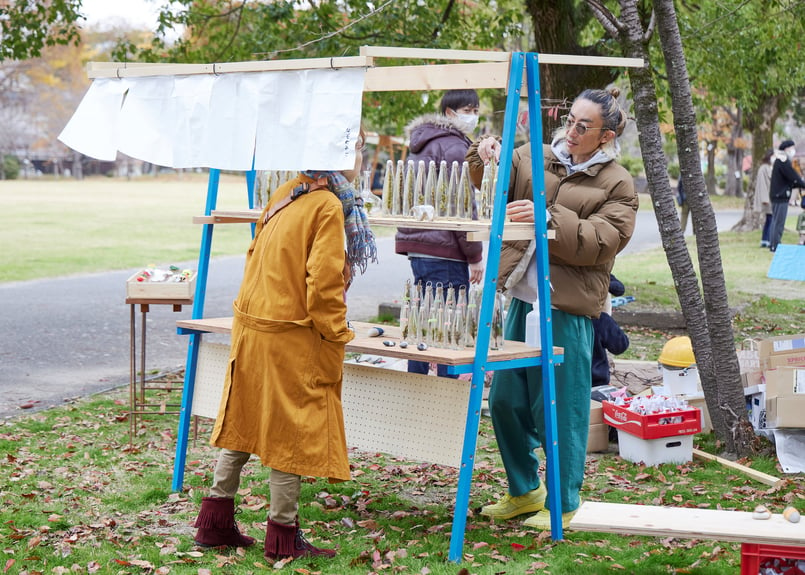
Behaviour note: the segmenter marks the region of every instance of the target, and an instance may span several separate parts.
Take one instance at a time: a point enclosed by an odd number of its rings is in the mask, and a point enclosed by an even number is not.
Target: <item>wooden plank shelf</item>
[[[458,350],[430,347],[426,350],[420,352],[414,344],[402,349],[398,344],[402,340],[400,327],[394,326],[383,326],[384,334],[379,337],[366,337],[368,329],[377,325],[360,322],[350,322],[356,333],[355,338],[345,346],[348,353],[361,353],[403,359],[411,359],[455,366],[473,364],[475,357],[475,348],[466,348]],[[179,332],[184,334],[195,333],[208,333],[231,334],[232,317],[179,320],[176,322]],[[488,362],[496,362],[531,358],[541,356],[541,349],[526,346],[524,342],[506,340],[502,349],[489,351]],[[563,355],[563,348],[554,347],[554,355]],[[384,345],[383,341],[393,341],[395,346]]]
[[[432,221],[419,221],[412,218],[372,216],[368,218],[370,225],[375,226],[462,231],[467,232],[469,241],[485,241],[489,239],[491,224],[490,220],[474,220],[440,219]],[[247,210],[213,210],[209,216],[193,216],[193,224],[255,223],[263,211],[259,209],[249,209]],[[507,241],[533,239],[535,235],[534,223],[506,222],[504,226],[503,239]],[[555,232],[547,229],[547,239],[555,239]]]

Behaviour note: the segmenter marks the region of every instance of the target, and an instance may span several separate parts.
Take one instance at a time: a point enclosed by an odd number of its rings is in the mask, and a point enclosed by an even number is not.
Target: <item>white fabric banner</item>
[[[180,76],[158,76],[134,78],[100,78],[95,80],[58,139],[70,147],[93,158],[112,161],[119,152],[161,166],[180,168],[206,167],[228,170],[336,170],[352,168],[355,143],[359,132],[365,68],[344,68]]]

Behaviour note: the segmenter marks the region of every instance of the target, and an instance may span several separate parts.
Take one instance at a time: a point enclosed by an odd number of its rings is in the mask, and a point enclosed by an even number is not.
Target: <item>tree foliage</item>
[[[735,120],[732,124],[735,134],[731,134],[724,140],[713,140],[713,144],[722,141],[727,147],[731,165],[728,174],[740,171],[740,158],[746,145],[732,146],[745,128],[752,136],[753,175],[757,171],[764,151],[772,147],[774,126],[778,117],[793,105],[793,101],[801,92],[805,75],[805,59],[801,58],[802,39],[805,34],[805,5],[799,0],[761,0],[750,2],[728,3],[714,2],[682,3],[678,11],[679,28],[685,45],[690,76],[700,92],[704,110],[726,109]],[[738,226],[744,230],[756,228],[757,220],[752,214],[752,197],[754,186],[750,185],[744,219]],[[736,182],[736,189],[740,190],[740,182]]]
[[[7,60],[24,60],[41,55],[43,48],[63,44],[77,44],[80,40],[78,23],[80,16],[81,0],[50,0],[46,2],[32,2],[28,0],[11,0],[7,2],[0,2],[0,62]]]

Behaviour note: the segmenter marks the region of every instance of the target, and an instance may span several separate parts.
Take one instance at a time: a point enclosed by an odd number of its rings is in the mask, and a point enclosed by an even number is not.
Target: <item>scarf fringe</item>
[[[368,262],[377,263],[377,251],[374,233],[371,231],[365,211],[363,207],[363,202],[354,186],[339,172],[309,170],[302,172],[305,176],[316,179],[326,176],[329,190],[336,195],[341,202],[344,215],[344,225],[347,242],[347,261],[354,276],[358,271],[362,274],[366,272]]]

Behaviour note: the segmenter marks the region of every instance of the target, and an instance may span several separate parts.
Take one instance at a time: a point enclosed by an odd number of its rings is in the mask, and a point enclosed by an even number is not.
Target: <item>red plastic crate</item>
[[[805,560],[805,547],[788,546],[767,544],[759,544],[743,543],[741,554],[741,575],[758,575],[760,571],[760,567],[762,562],[767,559],[777,558],[784,559]]]
[[[627,398],[625,406],[619,406],[608,400],[603,400],[603,418],[605,423],[617,429],[622,430],[642,439],[654,439],[672,436],[685,435],[692,435],[701,432],[701,413],[699,408],[693,407],[675,412],[654,414],[642,415],[628,408],[631,398]],[[661,421],[670,417],[681,417],[682,421],[678,423],[661,423]]]

